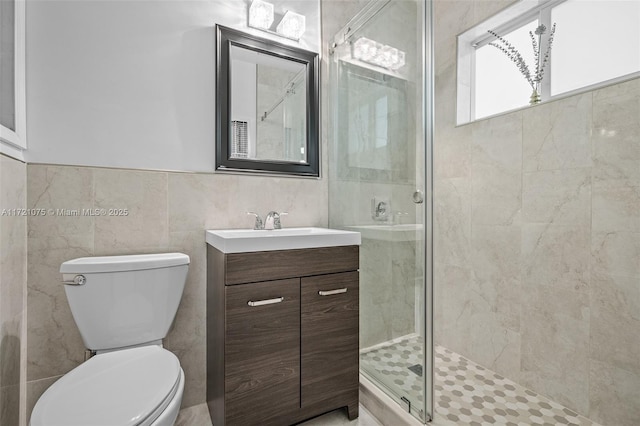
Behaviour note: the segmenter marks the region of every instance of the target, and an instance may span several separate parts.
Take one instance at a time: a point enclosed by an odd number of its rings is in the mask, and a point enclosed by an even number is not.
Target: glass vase
[[[530,100],[529,104],[531,105],[535,105],[540,103],[541,102],[541,98],[539,93],[538,92],[537,88],[535,89],[534,89],[530,97]]]

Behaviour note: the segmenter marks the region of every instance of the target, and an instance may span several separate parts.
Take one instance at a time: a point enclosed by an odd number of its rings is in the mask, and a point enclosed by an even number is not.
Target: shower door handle
[[[422,191],[420,190],[416,190],[413,194],[412,199],[413,197],[413,202],[416,204],[422,204],[424,201],[424,195]]]

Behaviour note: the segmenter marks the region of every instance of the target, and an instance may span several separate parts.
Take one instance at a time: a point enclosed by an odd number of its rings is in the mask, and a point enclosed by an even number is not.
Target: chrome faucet
[[[269,230],[277,229],[281,229],[281,224],[280,217],[288,214],[285,212],[279,213],[274,211],[270,211],[267,215],[265,219],[264,225],[264,229]]]
[[[389,206],[387,202],[383,201],[376,202],[374,198],[372,206],[372,218],[376,221],[388,221],[390,215]]]
[[[274,211],[270,211],[265,218],[264,222],[261,217],[258,213],[252,212],[247,212],[247,214],[255,216],[254,230],[266,230],[281,229],[281,223],[280,219],[282,216],[289,214],[285,212],[279,213]]]
[[[259,214],[258,214],[254,212],[247,212],[248,215],[254,215],[255,217],[254,231],[255,230],[260,230],[264,229],[264,224],[262,219]]]

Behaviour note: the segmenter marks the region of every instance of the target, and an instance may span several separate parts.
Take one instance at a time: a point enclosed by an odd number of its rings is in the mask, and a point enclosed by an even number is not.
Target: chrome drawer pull
[[[347,288],[340,288],[342,289],[338,289],[326,291],[321,290],[317,293],[321,296],[326,296],[338,294],[345,293],[347,292]]]
[[[253,307],[266,305],[278,303],[282,302],[284,299],[284,297],[278,297],[278,298],[262,300],[258,301],[248,301],[247,303],[248,305]]]
[[[86,280],[85,276],[81,275],[77,275],[72,279],[74,280],[63,280],[62,283],[66,285],[77,285],[75,286],[84,285],[86,281]]]

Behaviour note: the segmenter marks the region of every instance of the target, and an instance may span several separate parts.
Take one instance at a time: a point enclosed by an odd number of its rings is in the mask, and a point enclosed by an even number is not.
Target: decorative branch
[[[547,29],[545,25],[540,25],[535,29],[535,33],[530,31],[529,33],[531,40],[535,62],[535,66],[533,76],[528,65],[520,53],[511,43],[495,32],[491,30],[487,31],[495,37],[497,41],[488,44],[503,52],[517,67],[534,91],[537,91],[538,86],[544,77],[544,72],[549,60],[556,27],[554,22],[548,38],[547,47],[543,57],[541,57],[542,41],[542,37]]]
[[[537,40],[533,33],[530,30],[529,34],[532,42],[533,52],[535,60],[535,62],[536,76],[537,76],[540,69],[539,66],[540,65],[539,60],[539,49],[541,45],[540,35]]]
[[[547,44],[547,48],[544,55],[542,63],[537,70],[536,75],[536,79],[539,84],[543,80],[545,68],[549,62],[550,54],[554,38],[556,28],[556,24],[554,23],[551,30],[549,35]],[[536,34],[538,34],[540,40],[546,28],[543,24],[536,29]],[[540,57],[540,51],[538,51],[538,55],[536,57],[536,61],[539,65]],[[539,33],[538,31],[542,26],[542,29]]]

